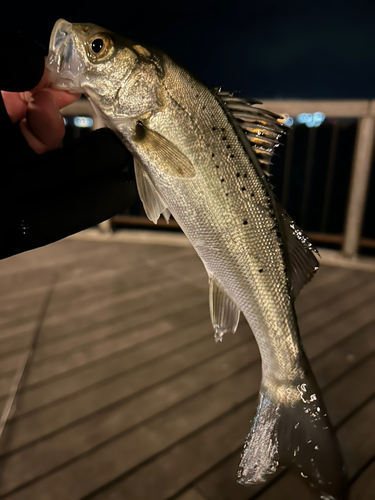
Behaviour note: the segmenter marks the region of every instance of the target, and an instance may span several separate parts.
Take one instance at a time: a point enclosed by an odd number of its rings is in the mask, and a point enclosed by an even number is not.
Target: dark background
[[[1,16],[1,24],[9,29],[22,32],[47,46],[54,22],[61,17],[73,22],[93,22],[119,33],[128,38],[153,45],[163,49],[194,73],[209,86],[223,86],[228,90],[241,90],[243,97],[274,98],[372,98],[375,92],[375,1],[366,0],[346,1],[261,0],[253,1],[229,0],[225,1],[202,0],[178,1],[156,0],[152,2],[139,0],[115,2],[99,0],[88,2],[60,2],[29,4],[27,8],[15,2],[7,4],[7,11]]]

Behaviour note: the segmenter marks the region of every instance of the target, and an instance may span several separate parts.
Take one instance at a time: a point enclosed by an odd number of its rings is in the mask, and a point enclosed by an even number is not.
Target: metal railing
[[[322,243],[332,243],[340,246],[342,254],[349,259],[356,258],[361,245],[375,248],[375,239],[361,238],[372,162],[375,126],[375,100],[344,101],[264,100],[263,107],[280,114],[286,114],[293,118],[297,124],[288,135],[281,155],[275,176],[279,179],[278,194],[283,205],[287,207],[291,203],[297,190],[292,186],[296,171],[301,180],[297,193],[300,198],[298,222],[308,233],[313,240]],[[326,152],[324,177],[321,183],[323,199],[319,216],[321,221],[319,230],[310,230],[306,221],[314,202],[311,195],[314,170],[317,161],[319,125],[322,126],[325,117],[324,126],[330,127],[330,144],[325,146]],[[335,194],[335,176],[342,165],[337,165],[339,151],[344,146],[348,149],[344,160],[348,162],[347,185],[341,186],[341,199],[344,193],[345,198],[342,202],[341,214],[343,229],[339,233],[327,231],[332,210],[332,199]],[[79,100],[63,110],[64,116],[85,116],[93,118],[92,129],[101,128],[103,124],[93,111],[87,100]],[[308,133],[305,143],[304,159],[300,159],[296,169],[293,163],[296,150],[297,136],[301,130]],[[114,217],[114,223],[146,225],[146,220],[127,216]],[[353,138],[352,142],[344,137],[344,143],[340,138],[340,131],[343,126],[350,126]],[[323,118],[317,123],[309,123],[308,117],[318,115]],[[305,124],[298,124],[298,120]]]
[[[363,224],[366,200],[372,163],[374,137],[375,101],[357,100],[359,101],[265,101],[263,105],[279,113],[287,113],[291,116],[297,116],[303,113],[323,112],[326,117],[341,118],[353,118],[358,120],[357,130],[353,155],[349,192],[346,207],[346,216],[342,244],[342,252],[346,257],[351,258],[357,255],[359,247]],[[329,201],[332,184],[334,158],[337,141],[338,128],[334,126],[332,137],[327,181],[323,219],[323,224],[326,224]],[[312,151],[307,152],[307,176],[310,172],[309,158],[311,159]]]

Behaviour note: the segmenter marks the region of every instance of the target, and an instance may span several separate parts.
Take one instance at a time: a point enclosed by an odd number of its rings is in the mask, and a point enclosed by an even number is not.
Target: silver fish
[[[312,246],[278,202],[267,179],[266,170],[283,128],[279,117],[229,93],[208,89],[187,71],[176,64],[163,52],[132,42],[93,24],[72,24],[60,19],[53,28],[46,65],[51,72],[52,86],[74,92],[83,92],[104,121],[121,139],[133,155],[138,189],[148,217],[156,223],[161,213],[167,218],[172,214],[199,255],[208,273],[210,311],[216,339],[220,341],[226,332],[235,332],[242,311],[254,334],[262,357],[262,376],[259,405],[242,453],[238,481],[244,484],[262,482],[280,466],[291,466],[322,499],[338,498],[344,482],[343,464],[321,395],[302,348],[294,306],[296,295],[319,267]]]

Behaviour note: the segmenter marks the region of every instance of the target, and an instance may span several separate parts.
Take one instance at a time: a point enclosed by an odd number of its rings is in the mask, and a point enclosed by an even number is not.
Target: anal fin
[[[220,285],[216,282],[214,278],[209,277],[209,302],[211,319],[215,334],[215,342],[221,342],[225,333],[235,333],[238,325],[240,315],[240,311],[237,306]]]

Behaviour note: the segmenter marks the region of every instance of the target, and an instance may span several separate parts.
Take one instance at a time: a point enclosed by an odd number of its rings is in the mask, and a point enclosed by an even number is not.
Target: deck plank
[[[256,494],[262,498],[290,498],[290,490],[302,500],[311,500],[302,482],[287,473],[261,494],[264,484],[250,490],[236,484],[235,475],[241,447],[254,411],[260,376],[259,354],[254,340],[242,318],[237,336],[225,338],[222,345],[214,345],[208,310],[207,279],[204,267],[191,248],[67,240],[8,260],[9,266],[0,265],[2,303],[0,307],[0,407],[4,403],[14,370],[34,331],[40,308],[55,276],[57,280],[40,334],[38,345],[25,385],[18,400],[18,412],[8,423],[0,454],[0,497],[23,500],[103,498],[107,499],[246,500]],[[375,312],[372,305],[375,298],[375,274],[323,267],[311,283],[304,288],[297,302],[303,341],[324,394],[332,420],[339,426],[338,433],[351,477],[369,462],[374,445],[373,438],[367,438],[374,414],[370,384],[374,374],[374,365],[370,355],[374,347]],[[365,490],[373,488],[367,470],[354,482],[353,491],[363,482]]]
[[[176,496],[175,500],[210,500],[206,495],[204,496],[198,491],[195,489],[190,489],[188,490],[177,497]]]
[[[373,461],[371,465],[362,473],[351,489],[351,500],[374,500],[375,484],[375,461]]]
[[[164,403],[160,400],[156,402],[156,406],[161,410],[174,403],[176,398],[174,386],[182,385],[178,398],[188,397],[183,391],[185,385],[190,384],[184,389],[190,391],[195,389],[199,391],[202,385],[214,382],[213,376],[214,372],[219,380],[226,374],[240,369],[248,363],[249,357],[247,344],[233,337],[233,345],[219,351],[212,348],[212,339],[205,339],[190,346],[165,358],[158,359],[126,374],[121,377],[112,378],[73,395],[68,402],[63,400],[14,421],[9,424],[9,432],[14,436],[11,442],[11,447],[16,448],[54,432],[85,417],[92,415],[92,420],[103,420],[101,412],[95,419],[95,414],[111,405],[123,403],[127,406],[123,400],[139,393],[138,399],[131,400],[128,405],[139,405],[138,400],[146,399],[147,410],[150,411],[158,390],[166,394]],[[90,421],[79,426],[81,436],[83,428],[87,427],[89,433],[91,427],[95,428],[95,424]],[[132,420],[128,418],[127,422],[121,423],[118,432],[123,432],[123,425],[129,426]],[[185,377],[184,371],[187,367],[191,367],[189,378]],[[164,380],[168,380],[159,389],[156,384]],[[108,432],[112,434],[118,431],[113,426]],[[222,366],[232,361],[236,362],[231,366]],[[201,361],[206,361],[207,366],[201,367]],[[73,428],[68,434],[79,432]],[[144,412],[139,412],[136,418],[140,418]],[[213,373],[205,373],[210,369]],[[129,408],[123,410],[128,412]],[[146,392],[149,387],[153,387]]]
[[[365,407],[361,409],[343,426],[338,430],[338,438],[344,455],[349,477],[353,477],[355,473],[369,461],[374,456],[375,444],[375,433],[371,431],[375,418],[375,401],[373,398]]]
[[[209,423],[218,415],[232,409],[246,398],[243,389],[244,380],[250,378],[255,385],[259,385],[259,369],[257,369],[258,377],[247,371],[236,374],[232,377],[201,391],[197,396],[189,399],[177,406],[173,405],[168,413],[164,412],[152,419],[149,423],[138,426],[132,432],[121,435],[116,434],[114,439],[106,443],[105,447],[98,447],[91,452],[88,460],[82,459],[78,468],[76,460],[65,466],[63,470],[58,470],[28,487],[28,496],[42,500],[53,497],[57,500],[68,498],[72,500],[78,499],[129,470],[178,441],[185,435]],[[30,462],[31,457],[36,456],[31,453],[27,460],[23,460],[21,469],[16,466],[20,454],[11,455],[4,464],[3,477],[0,487],[1,494],[30,479],[42,468],[48,467],[49,460],[55,460],[56,449],[49,447],[44,450],[48,455],[40,455],[42,462]],[[160,411],[166,404],[160,399],[165,389],[151,391],[153,404],[145,398],[137,398],[137,405],[129,404],[125,409],[130,415],[121,415],[117,412],[102,420],[102,426],[99,421],[94,429],[92,439],[103,433],[107,436],[111,427],[108,423],[108,418],[118,424],[126,426],[131,419],[140,419],[151,412]],[[182,391],[184,384],[194,394],[198,382],[202,388],[204,378],[212,384],[220,375],[213,367],[206,364],[197,375],[197,380],[175,381],[174,401],[171,401],[172,392],[168,391],[170,404],[188,394]],[[63,432],[58,453],[64,462],[63,454],[78,443],[66,439]],[[22,498],[24,492],[20,491],[8,496],[10,498]],[[237,428],[238,420],[234,411],[232,417],[232,424]],[[80,443],[81,450],[86,440]],[[246,421],[250,412],[246,410]],[[26,451],[22,452],[25,459]],[[230,367],[224,361],[225,367]],[[95,469],[96,475],[91,474]],[[82,434],[77,434],[78,439]]]
[[[135,345],[118,351],[100,362],[92,363],[81,370],[70,372],[64,377],[55,378],[45,383],[30,387],[20,394],[18,415],[24,414],[90,387],[105,380],[118,375],[122,376],[128,371],[164,356],[207,336],[207,332],[211,326],[205,317],[195,313],[197,324],[193,324],[188,328],[172,329],[161,335],[142,341],[137,336]],[[185,311],[191,315],[191,308]]]
[[[103,299],[110,300],[110,297],[115,296],[150,284],[154,284],[159,280],[161,283],[165,277],[164,271],[158,268],[148,266],[144,266],[141,270],[137,271],[133,270],[127,270],[119,272],[116,276],[111,275],[105,275],[98,283],[78,283],[69,287],[56,284],[47,313],[47,318],[67,313],[71,310],[78,310],[85,306],[98,302],[100,303]],[[33,301],[26,307],[22,304],[18,307],[6,312],[12,317],[23,318],[25,323],[31,322],[39,309],[36,307],[38,302]],[[8,333],[6,340],[0,340],[0,354],[19,348],[19,343],[22,338],[22,334],[9,335],[3,322],[0,326],[3,337]],[[4,317],[4,312],[0,311],[0,317]]]
[[[296,300],[296,310],[299,317],[303,317],[318,308],[326,306],[330,302],[338,299],[342,296],[351,293],[368,282],[371,278],[368,273],[350,271],[338,268],[332,268],[336,272],[326,272],[326,268],[322,268],[312,280],[313,281],[305,286]]]

